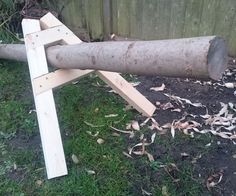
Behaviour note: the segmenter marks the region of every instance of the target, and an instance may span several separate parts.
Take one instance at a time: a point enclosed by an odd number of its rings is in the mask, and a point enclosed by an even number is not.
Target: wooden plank
[[[96,74],[116,91],[117,91],[119,95],[123,98],[129,103],[138,111],[142,113],[143,115],[148,116],[152,116],[156,108],[151,102],[150,102],[140,93],[133,87],[128,85],[128,82],[123,79],[122,78],[118,73],[102,71],[96,71]],[[47,28],[59,25],[62,23],[51,14],[49,13],[40,19],[41,22],[43,26]],[[71,36],[65,38],[64,42],[69,43],[67,44],[79,43],[82,41],[81,40],[75,36],[74,37],[72,41]],[[117,90],[122,87],[121,86],[119,82],[117,81],[119,81],[123,82],[126,86],[130,86],[129,87],[127,91],[123,90]],[[79,70],[82,72],[85,70]],[[128,92],[134,92],[132,93],[128,94],[130,93]],[[142,100],[141,102],[139,101]]]
[[[185,17],[186,1],[184,0],[175,1],[177,0],[173,1],[172,0],[171,7],[171,12],[170,17],[171,17],[170,21],[169,38],[181,38],[183,37],[184,19]]]
[[[229,0],[225,1],[220,1],[220,3],[219,7],[217,11],[216,22],[217,20],[214,32],[214,34],[224,37],[227,41],[228,40],[230,35],[230,31],[232,26],[233,21],[236,11],[235,12],[236,6],[236,1],[234,0]]]
[[[135,0],[137,1],[131,0],[130,3],[130,37],[135,38],[137,38],[141,39],[142,37],[142,27],[143,9],[143,0]]]
[[[27,36],[31,38],[30,40],[29,38],[30,43],[33,47],[44,46],[54,45],[58,42],[62,41],[63,39],[63,37],[70,37],[75,35],[68,29],[68,28],[63,25],[59,25],[59,26],[52,27],[52,28],[37,32],[33,33]]]
[[[186,6],[185,18],[184,33],[183,37],[195,37],[199,35],[199,27],[201,19],[202,8],[203,4],[203,0],[188,0]]]
[[[130,5],[130,1],[124,0],[120,0],[118,1],[117,2],[117,30],[118,30],[117,34],[123,36],[129,37],[130,33],[130,26],[129,17],[130,17],[129,13]]]
[[[36,95],[34,85],[33,90],[36,109],[41,139],[47,173],[48,179],[52,178],[65,175],[67,174],[67,170],[62,142],[59,127],[53,95],[51,90],[45,92],[39,95]],[[24,19],[22,23],[25,41],[26,50],[31,79],[31,82],[35,78],[44,74],[48,73],[48,70],[44,46],[40,46],[32,49],[30,38],[31,37],[26,35],[39,31],[40,31],[40,24],[38,20]]]
[[[96,73],[98,74],[97,75],[111,87],[119,94],[132,106],[141,113],[145,116],[150,117],[152,116],[155,111],[156,107],[150,102],[138,91],[128,82],[122,77],[118,74],[113,72],[106,72],[100,71]]]
[[[49,90],[66,84],[70,82],[78,80],[78,79],[83,77],[94,72],[93,70],[85,70],[83,71],[75,69],[70,69],[66,70],[60,69],[53,72],[51,72],[49,73],[38,77],[33,80],[33,85],[35,89],[35,94],[37,95]]]
[[[203,5],[202,12],[201,21],[199,29],[199,35],[202,36],[208,36],[213,35],[215,25],[218,21],[216,19],[217,11],[219,4],[221,0],[204,0]]]

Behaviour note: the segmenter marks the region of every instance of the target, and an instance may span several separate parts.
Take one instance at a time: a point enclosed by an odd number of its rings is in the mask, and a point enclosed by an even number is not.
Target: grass
[[[5,172],[1,167],[1,181],[5,178],[8,172],[8,183],[1,183],[1,194],[12,194],[16,190],[21,190],[25,194],[36,194],[37,192],[43,194],[48,194],[52,193],[94,195],[125,195],[128,182],[123,177],[130,169],[130,164],[122,155],[122,138],[111,137],[111,131],[108,127],[116,121],[120,121],[116,126],[124,125],[131,118],[132,114],[123,110],[124,105],[121,99],[116,96],[108,95],[103,88],[96,87],[90,84],[97,82],[97,78],[88,78],[80,81],[78,85],[69,85],[55,92],[56,103],[60,121],[66,156],[70,173],[69,176],[50,181],[45,181],[45,169],[40,170],[35,173],[38,169],[44,167],[44,162],[42,156],[42,151],[40,146],[35,146],[38,150],[24,148],[22,149],[17,149],[18,146],[13,145],[15,138],[24,136],[27,140],[31,140],[38,132],[35,113],[28,114],[34,107],[31,94],[29,78],[26,65],[7,62],[1,64],[0,84],[1,90],[1,100],[0,105],[2,117],[0,121],[1,135],[1,146],[8,151],[0,160],[5,168]],[[103,146],[96,143],[97,139],[88,134],[87,131],[95,132],[99,131],[99,137],[104,139],[105,143]],[[17,174],[17,179],[9,177],[14,173],[18,173],[11,170],[14,162],[17,166],[18,170],[24,170],[23,174]],[[79,164],[74,164],[71,159],[72,154],[78,155]],[[115,118],[104,118],[104,114],[110,114],[115,112],[119,116]],[[6,187],[18,180],[22,181],[11,190]],[[35,187],[35,182],[41,178],[44,182],[40,188]],[[84,120],[95,125],[101,125],[103,127],[93,128],[84,123]],[[97,173],[94,175],[89,175],[86,170],[93,170]],[[36,144],[40,145],[40,141]]]
[[[176,195],[181,189],[181,195],[198,195],[202,190],[201,184],[197,181],[193,180],[193,168],[188,164],[182,165],[179,172],[174,171],[177,178],[182,180],[177,183],[173,183],[173,180],[168,173],[163,170],[159,165],[174,163],[175,159],[167,154],[161,158],[161,162],[155,162],[151,163],[147,161],[146,157],[139,157],[134,161],[129,159],[122,154],[123,151],[127,151],[127,138],[123,136],[118,137],[112,136],[112,131],[109,127],[110,125],[123,129],[126,123],[135,118],[136,113],[132,111],[124,111],[125,104],[121,98],[108,92],[109,89],[96,77],[88,77],[81,80],[76,84],[71,84],[55,91],[55,98],[61,130],[64,146],[65,154],[69,171],[69,175],[64,177],[50,180],[46,180],[46,173],[35,112],[28,113],[34,108],[27,65],[8,61],[0,64],[0,88],[1,92],[0,97],[0,112],[2,117],[0,120],[0,146],[2,154],[0,158],[0,195],[112,195],[137,195],[142,189],[150,191],[156,195],[162,195],[165,188],[169,195]],[[164,146],[170,152],[186,139],[178,135],[174,141],[169,137],[158,136],[155,143]],[[197,144],[199,141],[207,143],[211,138],[201,137],[191,141]],[[70,156],[76,155],[79,161],[76,165]],[[109,114],[118,114],[118,117],[108,118],[103,117]],[[102,138],[105,142],[100,145],[96,142],[98,138]],[[90,132],[93,134],[100,132],[96,138],[87,133]],[[160,176],[157,179],[150,177],[157,174]],[[89,170],[95,171],[95,174],[88,174]],[[203,151],[206,150],[199,145],[199,148]],[[97,126],[93,128],[90,124]]]

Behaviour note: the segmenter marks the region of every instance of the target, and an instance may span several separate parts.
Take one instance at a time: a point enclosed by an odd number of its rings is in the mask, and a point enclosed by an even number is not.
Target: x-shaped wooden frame
[[[114,72],[100,71],[89,70],[69,69],[58,69],[57,71],[49,73],[46,57],[45,46],[53,45],[59,42],[63,42],[65,44],[78,44],[82,42],[77,36],[50,13],[48,13],[39,20],[29,19],[24,19],[22,24],[29,68],[35,103],[43,150],[44,156],[48,179],[65,175],[68,174],[64,153],[60,132],[53,95],[52,89],[78,79],[91,73],[94,72],[111,87],[122,97],[139,112],[148,117],[152,116],[156,108],[151,102],[150,102],[120,75]]]

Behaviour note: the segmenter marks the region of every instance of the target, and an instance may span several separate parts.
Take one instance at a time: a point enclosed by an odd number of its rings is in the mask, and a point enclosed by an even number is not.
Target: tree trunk
[[[134,41],[112,42],[83,43],[75,45],[60,45],[49,47],[46,51],[48,60],[51,65],[58,68],[73,69],[89,69],[110,71],[143,75],[150,75],[174,77],[205,78],[210,78],[216,80],[220,79],[227,66],[227,48],[223,39],[215,36],[211,36],[207,37],[202,37],[181,39],[153,41]],[[5,58],[17,60],[26,60],[25,48],[24,50],[22,46],[15,46],[10,45],[4,46],[0,46],[0,58]],[[20,50],[18,55],[17,50]]]

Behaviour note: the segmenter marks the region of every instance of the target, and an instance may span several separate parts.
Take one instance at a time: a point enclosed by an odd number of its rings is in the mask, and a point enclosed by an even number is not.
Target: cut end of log
[[[214,80],[220,80],[224,72],[227,68],[228,59],[228,55],[227,46],[224,39],[220,37],[215,37],[214,39],[210,41],[210,47],[208,53],[207,60],[209,77]]]

